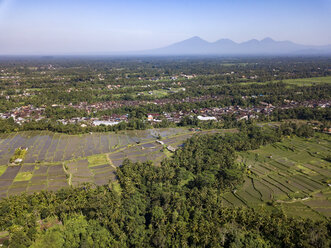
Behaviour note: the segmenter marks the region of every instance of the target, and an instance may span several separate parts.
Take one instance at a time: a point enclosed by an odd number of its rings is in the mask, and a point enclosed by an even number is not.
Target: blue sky
[[[0,0],[0,54],[62,54],[125,51],[134,51],[161,47],[196,35],[208,41],[215,41],[222,38],[227,38],[240,42],[255,38],[260,39],[270,37],[276,40],[290,40],[301,44],[318,45],[331,44],[331,0],[188,0],[88,0]]]

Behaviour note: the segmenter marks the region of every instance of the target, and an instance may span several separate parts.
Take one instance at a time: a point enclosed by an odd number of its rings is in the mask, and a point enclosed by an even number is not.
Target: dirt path
[[[113,164],[110,158],[109,157],[109,153],[107,154],[106,155],[107,160],[112,167],[116,169],[116,168]]]
[[[63,162],[63,169],[66,174],[69,174],[69,178],[68,183],[70,187],[72,184],[72,174],[67,171]]]
[[[293,203],[297,202],[304,201],[311,199],[311,197],[306,197],[304,198],[294,199],[286,201],[287,200],[278,200],[275,202],[280,203]]]

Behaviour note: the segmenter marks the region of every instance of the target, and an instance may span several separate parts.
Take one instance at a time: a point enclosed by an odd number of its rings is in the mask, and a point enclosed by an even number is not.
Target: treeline
[[[97,126],[92,126],[82,127],[81,124],[69,124],[65,125],[60,122],[56,121],[48,120],[45,119],[40,121],[33,121],[25,123],[21,125],[15,123],[13,119],[9,118],[10,119],[0,120],[0,133],[6,133],[24,131],[48,131],[61,133],[72,134],[80,134],[94,132],[115,132],[125,130],[143,130],[153,127],[146,121],[136,119],[132,119],[128,122],[120,122],[119,124],[112,126],[107,126],[103,125]]]
[[[29,195],[14,196],[0,201],[0,229],[10,231],[9,239],[3,245],[13,247],[173,247],[330,247],[331,221],[313,221],[309,219],[289,218],[280,210],[275,208],[271,212],[265,209],[235,208],[224,207],[221,195],[226,191],[240,186],[246,167],[235,162],[237,150],[254,149],[258,146],[280,140],[282,135],[294,134],[302,127],[292,123],[280,127],[264,128],[242,125],[240,133],[223,135],[212,135],[196,136],[186,141],[184,147],[176,152],[172,159],[164,160],[159,168],[150,162],[134,163],[127,160],[117,170],[118,182],[103,186],[94,186],[87,184],[79,188],[68,188],[55,192],[42,192]]]
[[[284,109],[276,109],[272,114],[271,119],[277,121],[279,121],[289,119],[311,120],[324,121],[331,121],[331,108],[318,108],[298,107],[300,108]]]

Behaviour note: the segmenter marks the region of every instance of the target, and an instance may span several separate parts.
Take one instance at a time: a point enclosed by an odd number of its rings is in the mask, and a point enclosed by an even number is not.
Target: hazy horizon
[[[232,40],[238,43],[253,39],[259,40],[269,37],[278,41],[288,40],[302,45],[331,45],[331,34],[328,30],[331,22],[331,0],[325,0],[307,1],[309,0],[277,1],[244,0],[224,1],[208,0],[204,1],[188,0],[169,1],[151,0],[134,1],[132,0],[116,1],[94,0],[96,1],[78,0],[67,1],[61,0],[56,1],[28,0],[0,0],[0,55],[45,55],[109,53],[115,53],[146,50],[164,47],[183,40],[198,36],[207,41],[212,42],[223,38]]]

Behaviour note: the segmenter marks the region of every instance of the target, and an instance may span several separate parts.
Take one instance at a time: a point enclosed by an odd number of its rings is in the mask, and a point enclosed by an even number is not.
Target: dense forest
[[[331,221],[314,221],[309,219],[289,218],[279,209],[270,209],[230,208],[224,206],[221,197],[226,192],[240,187],[244,175],[248,172],[249,168],[243,164],[236,161],[237,152],[254,149],[260,146],[280,141],[283,136],[312,137],[315,131],[309,126],[292,123],[285,123],[279,126],[263,127],[242,123],[240,127],[240,132],[226,135],[214,134],[193,137],[185,142],[182,148],[176,151],[173,157],[164,160],[160,166],[154,166],[152,162],[136,163],[126,160],[122,166],[117,169],[117,182],[102,186],[86,184],[78,188],[68,188],[55,192],[43,192],[6,198],[0,201],[0,229],[10,232],[10,237],[3,245],[11,247],[172,247],[330,247]]]

